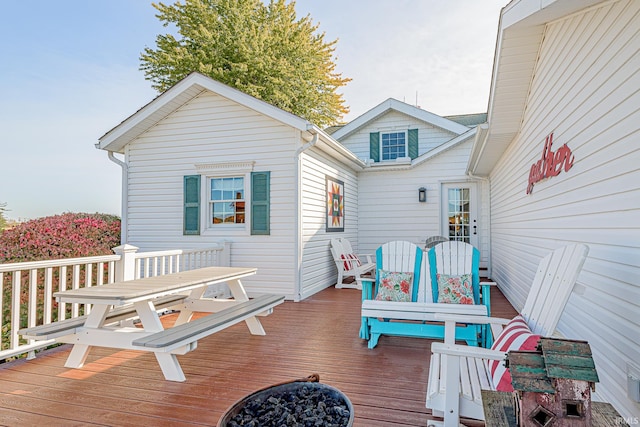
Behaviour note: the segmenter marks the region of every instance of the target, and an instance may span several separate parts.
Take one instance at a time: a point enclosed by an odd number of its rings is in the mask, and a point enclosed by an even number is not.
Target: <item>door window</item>
[[[467,243],[471,243],[470,216],[470,188],[447,188],[447,197],[448,201],[447,208],[448,236],[450,240],[461,241]]]

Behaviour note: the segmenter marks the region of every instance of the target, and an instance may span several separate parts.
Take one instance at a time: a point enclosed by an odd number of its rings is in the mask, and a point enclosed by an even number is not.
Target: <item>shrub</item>
[[[13,228],[2,231],[0,235],[0,263],[26,262],[31,261],[104,255],[111,254],[113,247],[120,245],[120,219],[116,216],[104,214],[70,213],[63,214],[31,220],[20,224]]]
[[[41,218],[22,223],[12,228],[0,232],[0,264],[105,255],[112,254],[112,248],[120,245],[120,220],[117,216],[103,214],[65,213],[65,214]],[[38,269],[36,296],[30,294],[29,277],[25,270],[21,276],[20,291],[20,326],[27,326],[27,304],[31,297],[37,301],[36,312],[36,324],[42,324],[44,320],[43,314],[44,300],[44,269]],[[0,306],[2,310],[2,330],[0,330],[0,350],[7,348],[9,344],[13,273],[4,273],[0,282]],[[56,269],[53,273],[52,282],[53,290],[58,289],[61,279],[69,284],[74,273],[71,269],[66,272],[67,277],[63,278],[59,277],[60,272]],[[80,287],[86,286],[85,266],[81,266],[77,280]],[[106,264],[100,272],[97,264],[92,267],[91,277],[96,278],[99,274],[106,275]],[[58,304],[52,300],[53,319],[58,318]],[[71,305],[68,305],[66,318],[70,315]]]

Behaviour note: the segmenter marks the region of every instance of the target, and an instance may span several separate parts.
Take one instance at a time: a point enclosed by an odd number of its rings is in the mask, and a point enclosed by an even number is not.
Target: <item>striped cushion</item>
[[[350,271],[353,265],[353,267],[358,266],[358,267],[362,265],[361,262],[358,257],[354,254],[343,254],[342,253],[341,258],[345,260],[344,263],[344,271]]]
[[[525,320],[522,316],[518,315],[509,322],[493,344],[492,349],[507,353],[511,350],[534,351],[536,349],[540,336],[532,333]],[[513,389],[511,382],[511,376],[508,369],[505,367],[504,360],[488,360],[488,368],[492,378],[493,385],[497,391],[511,392]]]

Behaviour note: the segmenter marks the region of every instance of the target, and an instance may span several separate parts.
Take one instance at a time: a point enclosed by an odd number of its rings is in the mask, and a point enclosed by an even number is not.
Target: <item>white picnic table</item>
[[[59,302],[92,304],[91,310],[83,325],[72,330],[70,334],[57,337],[58,341],[74,344],[64,367],[81,368],[92,346],[149,351],[153,352],[167,381],[184,381],[185,377],[176,356],[195,350],[198,339],[244,320],[252,335],[266,335],[264,330],[256,315],[270,314],[274,306],[284,302],[284,296],[265,295],[250,301],[240,279],[256,274],[257,268],[233,267],[209,267],[165,275],[57,292],[53,294]],[[184,298],[178,300],[174,307],[181,311],[173,328],[164,329],[154,301],[174,294],[183,294]],[[135,327],[109,321],[111,311],[132,304],[142,327]],[[202,298],[208,285],[227,282],[233,299]],[[192,313],[197,312],[215,313],[191,322]]]

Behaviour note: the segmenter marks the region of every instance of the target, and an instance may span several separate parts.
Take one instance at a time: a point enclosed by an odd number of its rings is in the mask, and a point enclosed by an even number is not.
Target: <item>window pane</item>
[[[382,160],[391,160],[395,159],[399,157],[405,157],[406,149],[406,134],[403,132],[396,132],[392,133],[386,133],[382,134],[381,142]]]
[[[211,200],[210,200],[212,224],[220,224],[225,223],[229,224],[245,222],[244,177],[230,177],[226,178],[211,178]]]

